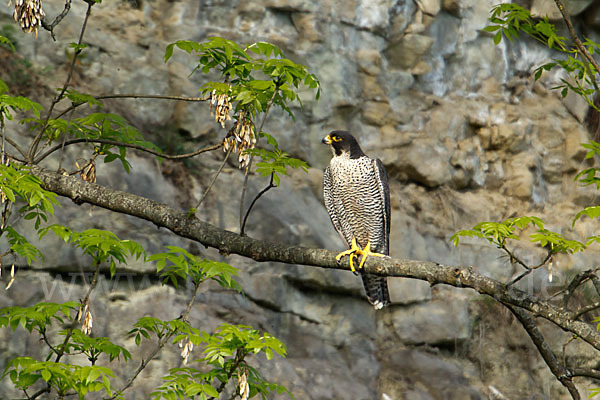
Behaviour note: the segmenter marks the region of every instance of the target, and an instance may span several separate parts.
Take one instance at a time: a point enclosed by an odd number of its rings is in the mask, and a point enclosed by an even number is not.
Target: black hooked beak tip
[[[328,135],[324,137],[321,142],[328,145],[332,143],[332,142],[329,135]]]

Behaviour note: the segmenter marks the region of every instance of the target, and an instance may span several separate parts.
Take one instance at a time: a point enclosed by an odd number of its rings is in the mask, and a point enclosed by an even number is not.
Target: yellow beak
[[[330,145],[332,142],[330,135],[325,136],[322,140],[322,143],[325,144],[326,144]]]

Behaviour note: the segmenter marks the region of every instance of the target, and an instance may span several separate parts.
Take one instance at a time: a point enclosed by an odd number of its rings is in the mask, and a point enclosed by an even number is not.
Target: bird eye
[[[338,136],[332,136],[332,140],[335,142],[339,142],[342,141],[342,138]]]

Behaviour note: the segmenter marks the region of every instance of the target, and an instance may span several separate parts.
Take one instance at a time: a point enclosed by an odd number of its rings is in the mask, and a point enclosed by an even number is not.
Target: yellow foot
[[[352,240],[352,245],[350,249],[340,253],[336,256],[336,260],[339,262],[344,256],[349,255],[350,259],[349,261],[352,272],[356,272],[354,265],[354,257],[357,257],[357,255],[363,255],[358,266],[358,270],[362,268],[368,256],[387,257],[386,255],[378,253],[371,252],[370,248],[371,246],[369,241],[363,250],[358,245],[354,237]]]

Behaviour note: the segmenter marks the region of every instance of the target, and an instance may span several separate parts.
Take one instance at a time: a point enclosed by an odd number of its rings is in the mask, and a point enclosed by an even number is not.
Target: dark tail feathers
[[[361,271],[362,278],[367,297],[369,301],[373,306],[377,310],[381,309],[385,307],[390,304],[389,294],[388,289],[387,282],[387,278],[378,275],[368,274]]]

